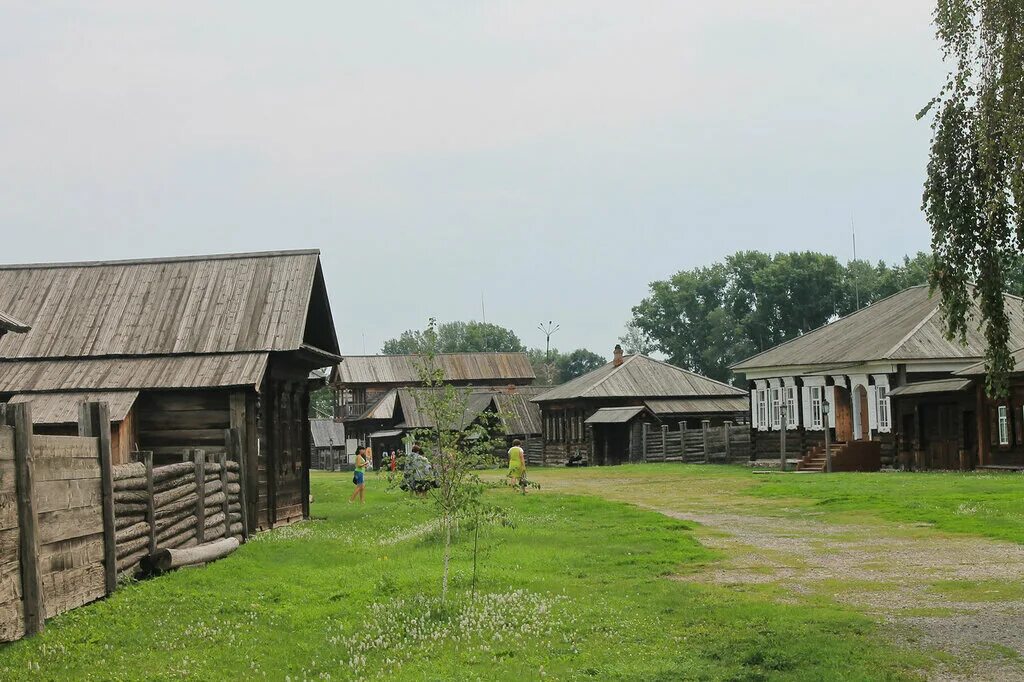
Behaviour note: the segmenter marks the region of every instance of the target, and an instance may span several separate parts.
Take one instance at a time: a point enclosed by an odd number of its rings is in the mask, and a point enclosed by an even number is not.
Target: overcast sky
[[[928,247],[929,233],[919,208],[930,128],[913,116],[937,90],[944,73],[929,18],[935,0],[747,0],[738,2],[565,0],[358,2],[29,2],[0,5],[0,262],[86,260],[319,247],[343,352],[376,352],[384,340],[428,319],[480,319],[483,295],[487,321],[511,326],[528,345],[544,345],[536,324],[551,319],[562,325],[552,343],[565,351],[583,345],[607,356],[649,282],[744,249],[826,251],[845,261],[851,256],[850,220],[855,219],[859,257],[891,260]]]

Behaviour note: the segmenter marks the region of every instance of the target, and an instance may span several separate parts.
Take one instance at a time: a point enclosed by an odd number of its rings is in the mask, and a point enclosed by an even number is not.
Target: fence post
[[[723,426],[724,430],[724,440],[725,460],[726,464],[731,463],[731,446],[730,442],[731,438],[731,431],[733,423],[732,421],[725,421]]]
[[[242,447],[240,430],[236,428],[230,428],[225,431],[226,444],[229,455],[228,459],[235,461],[239,464],[239,483],[240,489],[239,498],[243,541],[248,539],[250,531],[248,521],[247,496],[247,468],[242,460]]]
[[[667,436],[668,431],[668,427],[666,424],[662,424],[661,429],[662,453],[663,461],[667,461],[668,457]]]
[[[225,526],[223,537],[226,538],[231,537],[230,530],[231,525],[230,520],[229,504],[228,487],[228,473],[226,465],[227,457],[227,453],[220,453],[218,458],[221,469],[220,473],[221,477],[223,499],[222,508]]]
[[[99,457],[102,499],[102,518],[104,541],[104,569],[106,594],[111,594],[116,588],[117,575],[113,483],[110,418],[108,405],[104,402],[83,402],[80,407],[78,428],[80,436],[99,438]]]
[[[205,451],[198,449],[192,451],[195,469],[197,502],[196,500],[196,515],[197,519],[196,536],[197,544],[204,544],[205,538]]]
[[[145,466],[145,470],[147,501],[147,521],[149,525],[149,552],[152,556],[156,551],[156,540],[155,517],[153,470],[153,451],[144,451],[140,453]]]
[[[45,607],[42,596],[39,563],[39,547],[37,519],[34,509],[34,477],[31,410],[30,403],[6,404],[3,420],[14,429],[14,456],[19,536],[20,569],[23,613],[25,634],[30,635],[43,631],[45,620]]]
[[[645,462],[647,458],[648,445],[649,423],[643,421],[642,425],[641,448],[641,455],[640,459]]]
[[[704,463],[706,464],[710,462],[709,439],[710,420],[705,419],[701,421],[702,429],[703,447]]]
[[[686,448],[686,435],[687,429],[685,420],[679,421],[680,439],[680,463],[687,463]]]

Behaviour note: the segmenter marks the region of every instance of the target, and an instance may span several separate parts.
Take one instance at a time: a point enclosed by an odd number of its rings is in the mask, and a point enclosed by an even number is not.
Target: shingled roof
[[[735,364],[731,368],[737,371],[810,365],[832,365],[876,361],[912,362],[918,360],[970,360],[984,357],[986,345],[983,333],[975,322],[981,318],[977,304],[972,302],[967,327],[967,345],[947,339],[938,296],[932,296],[926,284],[904,290],[812,331]],[[1024,307],[1020,298],[1006,294],[1006,308],[1009,321],[1011,346],[1024,346]]]
[[[0,308],[32,325],[27,333],[0,337],[0,392],[71,390],[101,390],[249,385],[262,379],[269,352],[302,351],[330,365],[339,352],[317,250],[138,260],[27,265],[0,265]]]
[[[628,398],[672,398],[746,395],[745,391],[669,364],[641,355],[625,356],[622,365],[616,366],[614,361],[533,398],[537,402],[544,402],[581,399]]]
[[[462,353],[440,354],[436,355],[436,365],[444,374],[444,382],[472,382],[491,385],[506,382],[531,382],[536,378],[531,364],[525,353],[512,352],[504,353]],[[341,384],[384,384],[409,385],[423,383],[420,372],[424,359],[419,355],[372,355],[368,356],[344,356],[336,371],[335,382]]]

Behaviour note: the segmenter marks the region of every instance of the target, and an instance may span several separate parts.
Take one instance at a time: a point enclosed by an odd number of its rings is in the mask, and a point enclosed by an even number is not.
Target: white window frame
[[[757,414],[758,426],[760,430],[769,430],[768,403],[767,388],[758,388],[756,391]]]
[[[876,385],[877,412],[878,428],[879,432],[889,432],[891,429],[891,409],[890,399],[888,395],[888,385]]]
[[[800,414],[798,410],[797,390],[795,385],[788,385],[784,388],[785,394],[787,417],[787,429],[793,430],[799,428],[800,424]]]
[[[769,413],[771,426],[772,430],[781,430],[781,415],[782,391],[781,387],[774,386],[770,388]]]
[[[998,408],[998,429],[999,445],[1006,446],[1010,444],[1009,420],[1008,407],[1004,405],[1000,405]]]
[[[815,430],[820,430],[824,429],[822,407],[822,401],[824,390],[824,386],[810,386],[810,408],[811,422],[810,426]]]

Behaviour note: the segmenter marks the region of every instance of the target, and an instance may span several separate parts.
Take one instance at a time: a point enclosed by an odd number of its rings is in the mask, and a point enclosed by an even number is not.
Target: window
[[[770,418],[771,418],[772,429],[781,429],[781,388],[771,388]]]
[[[878,430],[882,431],[890,431],[890,400],[888,396],[888,387],[883,385],[876,385]]]
[[[815,429],[821,429],[823,425],[822,399],[823,387],[819,386],[810,386],[811,419],[811,426]]]
[[[756,396],[757,422],[760,427],[766,429],[768,428],[768,418],[767,414],[768,410],[767,401],[767,391],[764,389],[758,389],[756,392]]]
[[[786,408],[787,426],[792,428],[799,425],[799,414],[797,410],[796,386],[788,386],[785,388],[786,396]]]
[[[998,427],[999,445],[1009,445],[1010,443],[1009,425],[1008,418],[1008,410],[1007,406],[998,406]]]

